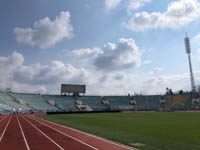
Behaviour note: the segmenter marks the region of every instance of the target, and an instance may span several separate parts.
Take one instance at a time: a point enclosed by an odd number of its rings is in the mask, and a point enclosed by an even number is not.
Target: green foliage
[[[54,115],[38,116],[40,117],[52,121],[93,134],[121,143],[138,148],[144,150],[179,150],[177,149],[185,150],[200,149],[200,112],[174,112],[170,113],[158,112],[139,112],[137,113],[113,113],[91,114],[76,114],[58,115]]]

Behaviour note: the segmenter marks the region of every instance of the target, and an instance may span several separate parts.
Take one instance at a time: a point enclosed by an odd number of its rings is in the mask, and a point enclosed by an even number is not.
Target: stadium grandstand
[[[70,112],[84,112],[100,111],[98,112],[105,111],[179,111],[196,110],[200,110],[199,94],[191,92],[179,94],[154,95],[147,95],[109,96],[86,96],[84,95],[80,96],[80,92],[85,93],[85,86],[78,85],[76,88],[75,85],[66,85],[65,89],[61,84],[61,93],[69,93],[69,90],[73,95],[60,94],[62,95],[49,95],[33,94],[17,93],[9,91],[0,92],[0,114],[17,113],[32,113],[45,112],[49,113]]]

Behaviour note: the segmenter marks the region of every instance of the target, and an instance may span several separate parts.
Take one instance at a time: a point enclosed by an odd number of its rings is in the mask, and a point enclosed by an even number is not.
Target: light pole
[[[189,64],[190,74],[191,84],[192,92],[196,92],[196,88],[193,74],[192,66],[190,54],[191,54],[190,40],[188,36],[187,37],[187,33],[186,32],[186,36],[184,40],[185,44],[186,53],[188,54],[188,58]]]

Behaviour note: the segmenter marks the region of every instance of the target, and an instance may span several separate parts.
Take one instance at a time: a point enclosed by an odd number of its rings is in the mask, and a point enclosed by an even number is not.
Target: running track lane
[[[28,146],[30,149],[31,150],[59,150],[59,148],[52,142],[46,137],[43,135],[35,128],[28,122],[20,116],[19,117],[19,121],[21,125],[23,131],[26,139],[27,141]]]
[[[98,150],[98,149],[87,144],[72,137],[67,134],[62,134],[62,133],[58,131],[53,128],[52,128],[40,123],[39,122],[32,119],[28,117],[25,117],[24,120],[27,120],[33,124],[48,136],[57,143],[63,148],[65,149],[63,150]]]
[[[24,115],[12,115],[0,117],[0,150],[46,150],[44,149],[51,150],[131,150],[123,146],[118,145],[97,137],[92,136],[70,128],[64,127],[60,125],[43,120],[34,117],[28,116],[24,119]],[[72,133],[77,135],[75,137],[71,136]]]
[[[5,128],[9,120],[9,117],[8,116],[4,116],[0,118],[0,140],[2,136]]]
[[[50,127],[55,129],[61,132],[62,133],[66,134],[75,138],[96,148],[96,149],[103,150],[131,150],[134,148],[131,148],[117,144],[113,142],[108,141],[104,139],[91,135],[77,130],[60,125],[57,124],[43,119],[38,118],[31,116],[26,116],[31,119],[29,120],[34,120],[34,121],[47,127]],[[72,150],[82,150],[80,149],[69,149]]]
[[[17,118],[16,116],[10,116],[8,121],[7,122],[6,126],[4,126],[4,130],[3,133],[1,132],[0,150],[27,150],[23,136],[21,132],[20,127],[18,123]]]

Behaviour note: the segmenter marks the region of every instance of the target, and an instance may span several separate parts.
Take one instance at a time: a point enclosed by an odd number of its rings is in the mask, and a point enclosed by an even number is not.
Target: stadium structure
[[[0,92],[0,110],[1,114],[20,113],[37,113],[41,112],[54,113],[61,113],[84,112],[90,112],[95,111],[93,112],[118,111],[179,111],[196,110],[200,110],[199,95],[196,93],[191,92],[178,94],[173,94],[173,95],[169,93],[165,95],[151,95],[145,96],[147,95],[110,96],[84,96],[79,95],[80,92],[85,93],[85,86],[77,85],[79,86],[71,85],[67,85],[63,91],[63,85],[61,90],[62,95],[51,95],[31,94],[8,92]],[[62,93],[70,93],[71,91],[72,95],[67,95]]]

